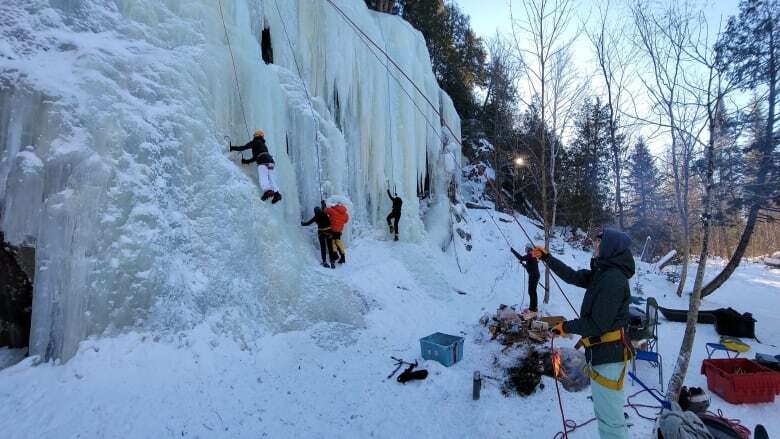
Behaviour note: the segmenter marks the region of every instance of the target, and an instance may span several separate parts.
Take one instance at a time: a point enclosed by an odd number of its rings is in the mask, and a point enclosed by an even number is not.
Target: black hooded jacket
[[[560,278],[566,282],[586,289],[580,311],[580,317],[563,323],[563,328],[565,332],[588,337],[600,336],[608,332],[622,328],[627,329],[629,321],[629,308],[630,290],[628,281],[635,273],[635,263],[630,249],[631,239],[624,233],[611,229],[604,229],[599,251],[599,257],[591,260],[591,268],[575,271],[554,257],[548,255],[545,260],[547,264]],[[623,345],[619,343],[605,343],[586,350],[586,359],[594,365],[623,362]]]
[[[307,226],[312,224],[316,222],[319,230],[329,229],[331,225],[329,217],[325,213],[321,208],[315,208],[314,212],[314,216],[309,220],[301,223],[302,226]]]
[[[251,148],[252,152],[252,158],[248,159],[242,159],[242,164],[249,164],[254,162],[259,165],[266,164],[275,163],[273,157],[269,152],[264,137],[255,137],[254,139],[242,147],[233,148],[237,151],[243,151]]]
[[[393,205],[392,209],[392,213],[397,215],[400,216],[402,208],[403,201],[402,201],[401,197],[395,196],[397,197],[393,197],[388,188],[387,193],[388,195],[392,201]]]

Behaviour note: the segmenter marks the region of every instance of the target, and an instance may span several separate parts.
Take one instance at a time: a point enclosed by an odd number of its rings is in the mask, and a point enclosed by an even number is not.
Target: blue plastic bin
[[[435,360],[448,367],[461,360],[463,356],[463,350],[464,338],[438,332],[420,339],[422,358],[426,360]]]

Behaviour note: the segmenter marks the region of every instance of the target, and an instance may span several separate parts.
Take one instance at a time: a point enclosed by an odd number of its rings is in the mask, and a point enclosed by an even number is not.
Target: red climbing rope
[[[554,344],[555,334],[550,332],[550,340],[551,360],[553,364],[553,375],[560,412],[563,429],[562,437],[567,439],[567,427],[558,380],[560,373],[561,362],[560,355],[555,351]]]

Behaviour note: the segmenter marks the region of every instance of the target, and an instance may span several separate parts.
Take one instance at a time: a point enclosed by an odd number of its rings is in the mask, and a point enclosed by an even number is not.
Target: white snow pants
[[[268,168],[266,164],[262,164],[257,166],[258,176],[258,181],[261,188],[262,192],[271,191],[275,192],[279,192],[279,189],[273,180],[272,175],[272,170]]]
[[[599,437],[602,439],[628,439],[628,432],[626,422],[623,414],[625,399],[623,390],[617,391],[606,388],[591,379],[591,386],[594,410],[598,425]],[[623,362],[618,363],[611,363],[593,366],[593,369],[599,374],[610,380],[617,380],[623,367]]]

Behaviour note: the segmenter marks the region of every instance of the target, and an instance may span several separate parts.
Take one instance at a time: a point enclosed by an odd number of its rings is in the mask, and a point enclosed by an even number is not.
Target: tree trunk
[[[667,399],[671,401],[677,401],[687,372],[696,332],[696,328],[701,300],[702,285],[707,263],[709,239],[710,235],[710,222],[713,184],[714,164],[714,147],[716,140],[716,129],[715,114],[711,103],[708,108],[709,124],[709,138],[706,156],[707,169],[705,180],[705,193],[702,201],[703,207],[702,223],[703,231],[700,256],[694,283],[693,292],[690,299],[685,334],[680,349],[674,372],[669,382],[667,390]]]

